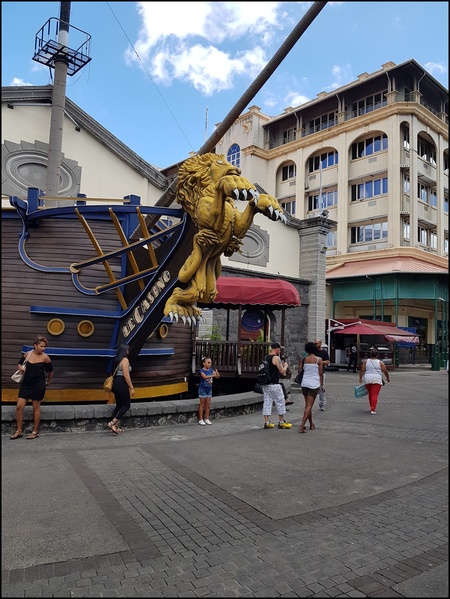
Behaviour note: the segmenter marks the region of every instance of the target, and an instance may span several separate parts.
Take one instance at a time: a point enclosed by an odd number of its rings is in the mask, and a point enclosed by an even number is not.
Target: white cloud
[[[393,23],[394,28],[397,30],[403,30],[403,22],[402,18],[398,15],[397,14],[394,18]]]
[[[159,52],[153,57],[153,76],[161,83],[170,84],[173,79],[181,80],[190,82],[196,89],[209,96],[216,92],[231,88],[233,83],[233,76],[245,74],[254,78],[261,70],[265,63],[264,52],[260,47],[238,54],[235,58],[231,58],[229,54],[212,46],[204,46],[197,44],[193,46],[186,47],[180,52],[176,53],[170,52],[166,49]]]
[[[432,75],[439,74],[443,74],[447,72],[447,67],[442,62],[440,63],[432,62],[428,62],[424,65],[426,70],[430,72]]]
[[[13,77],[12,82],[11,80],[10,86],[31,86],[34,84],[27,82],[26,82],[22,79],[17,77]]]
[[[352,73],[351,64],[347,64],[342,66],[336,65],[332,66],[332,72],[333,82],[329,86],[325,88],[326,91],[330,91],[338,88],[354,80]]]
[[[259,74],[269,59],[271,50],[270,42],[275,30],[283,29],[288,22],[282,6],[290,3],[270,2],[178,2],[138,2],[137,8],[142,21],[142,27],[134,47],[145,67],[157,83],[168,85],[175,80],[189,83],[206,96],[231,88],[236,77],[241,76],[251,79]],[[128,62],[141,64],[131,47],[125,56]]]
[[[307,96],[301,93],[292,91],[293,92],[289,92],[285,98],[286,106],[295,107],[310,101],[312,99]]]

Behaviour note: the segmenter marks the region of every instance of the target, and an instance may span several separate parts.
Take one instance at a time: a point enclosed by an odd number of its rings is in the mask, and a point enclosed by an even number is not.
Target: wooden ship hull
[[[12,196],[9,201],[15,209],[2,210],[2,402],[16,402],[18,387],[10,378],[23,351],[29,350],[36,335],[44,335],[50,342],[46,352],[51,356],[55,371],[51,389],[46,392],[46,402],[98,402],[113,401],[113,396],[103,391],[102,385],[111,367],[118,342],[128,342],[132,349],[133,378],[136,390],[134,400],[178,396],[187,391],[191,367],[193,328],[182,322],[171,322],[163,313],[165,301],[178,281],[177,274],[190,249],[195,228],[182,210],[139,206],[139,198],[132,196],[121,204],[101,203],[91,204],[85,200],[64,202],[64,207],[47,208],[38,189],[30,189],[27,201]],[[132,244],[127,241],[139,223],[145,233],[145,238]],[[150,215],[155,223],[149,232],[145,225]]]

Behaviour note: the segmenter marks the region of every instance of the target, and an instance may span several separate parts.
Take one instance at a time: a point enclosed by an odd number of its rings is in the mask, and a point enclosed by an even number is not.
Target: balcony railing
[[[387,100],[382,101],[359,109],[355,111],[349,110],[344,116],[344,121],[347,121],[380,109],[387,106]],[[331,120],[326,123],[322,123],[311,128],[308,126],[304,126],[299,132],[296,138],[303,138],[323,130],[331,128],[339,124],[338,119],[334,120]],[[269,130],[271,133],[271,138],[268,145],[270,150],[285,144],[287,142],[277,135],[277,131],[273,128]],[[440,118],[448,125],[449,120],[447,115],[439,112],[434,108],[420,98],[419,103],[432,113]],[[413,101],[412,94],[399,94],[395,101],[396,102],[402,102]]]
[[[197,340],[195,344],[195,353],[193,357],[192,372],[197,372],[201,367],[202,358],[208,356],[211,358],[213,367],[218,369],[222,376],[230,377],[237,376],[249,377],[256,376],[259,364],[263,361],[265,356],[270,353],[270,342],[241,342],[239,346],[237,342],[225,341]]]

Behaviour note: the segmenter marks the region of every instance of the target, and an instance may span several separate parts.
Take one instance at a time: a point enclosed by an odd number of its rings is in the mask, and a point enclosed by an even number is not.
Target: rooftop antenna
[[[34,60],[55,70],[53,87],[47,168],[46,193],[47,199],[55,199],[59,196],[60,180],[60,173],[62,154],[62,145],[67,75],[71,76],[77,72],[91,60],[89,53],[91,37],[86,33],[72,26],[72,32],[84,36],[81,44],[76,50],[69,48],[70,10],[71,2],[60,2],[60,19],[50,18],[36,34]],[[57,207],[64,203],[56,202]]]
[[[206,106],[205,117],[205,125],[204,138],[205,143],[207,139],[208,121],[208,106]]]

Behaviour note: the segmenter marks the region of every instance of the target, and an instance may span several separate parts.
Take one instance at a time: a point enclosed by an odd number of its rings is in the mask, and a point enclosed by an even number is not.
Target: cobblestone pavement
[[[263,430],[261,413],[213,420],[213,427],[190,424],[127,430],[121,435],[99,432],[42,434],[32,444],[23,438],[12,443],[5,434],[2,439],[2,597],[448,597],[448,376],[445,371],[392,371],[391,382],[382,389],[376,416],[369,415],[367,398],[355,399],[352,392],[358,376],[346,372],[326,373],[327,402],[325,412],[313,411],[316,430],[300,435],[297,430],[303,409],[303,397],[296,391],[287,418],[295,424],[291,430]]]

